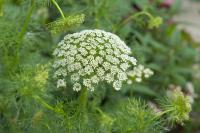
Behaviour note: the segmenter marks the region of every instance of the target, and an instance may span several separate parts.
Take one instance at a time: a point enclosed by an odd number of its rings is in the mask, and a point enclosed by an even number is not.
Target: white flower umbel
[[[62,87],[65,85],[61,81],[69,76],[74,85],[73,87],[74,91],[80,91],[84,86],[89,90],[94,91],[94,86],[98,84],[99,82],[104,81],[108,83],[111,83],[116,90],[120,90],[123,82],[127,80],[127,71],[130,66],[136,65],[137,60],[133,57],[129,56],[131,52],[130,48],[117,36],[111,33],[100,30],[94,29],[96,30],[84,30],[78,33],[70,34],[66,35],[62,41],[58,45],[54,52],[55,60],[53,67],[55,68],[55,72],[54,77],[58,78],[58,87]]]
[[[128,76],[128,81],[127,82],[128,84],[132,84],[133,83],[132,80],[135,80],[137,82],[141,82],[143,78],[148,78],[154,74],[154,73],[151,69],[147,68],[146,69],[143,65],[139,65],[135,67],[134,68],[134,69],[127,72]]]

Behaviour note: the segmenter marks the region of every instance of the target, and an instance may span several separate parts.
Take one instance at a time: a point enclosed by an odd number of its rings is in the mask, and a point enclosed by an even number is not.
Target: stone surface
[[[180,14],[179,14],[174,18],[175,20],[176,21],[180,23],[180,27],[184,29],[189,32],[194,40],[200,42],[200,1],[188,0],[182,0],[181,10]]]

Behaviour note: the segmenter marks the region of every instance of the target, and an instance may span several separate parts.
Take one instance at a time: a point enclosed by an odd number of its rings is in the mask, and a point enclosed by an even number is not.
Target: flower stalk
[[[4,16],[3,15],[3,8],[4,0],[0,0],[0,17]]]
[[[153,27],[158,27],[162,22],[162,18],[160,17],[156,17],[152,16],[149,12],[143,11],[137,13],[133,13],[130,15],[125,19],[120,22],[113,27],[113,32],[115,33],[119,30],[125,25],[131,21],[132,20],[138,18],[138,17],[143,15],[148,17],[149,18],[148,27],[150,29],[155,28]]]
[[[18,44],[19,46],[22,41],[27,29],[29,23],[34,9],[35,7],[35,1],[33,0],[31,2],[31,7],[29,9],[26,17],[21,31],[19,35],[18,40],[19,44]]]
[[[17,43],[16,52],[17,50],[16,55],[16,64],[19,62],[20,54],[19,50],[24,37],[26,33],[26,31],[28,27],[28,25],[31,19],[31,17],[35,7],[35,0],[31,0],[31,5],[29,9],[26,17],[22,28],[20,33],[19,34],[17,39]]]
[[[87,121],[88,117],[87,119],[87,110],[88,96],[88,92],[87,88],[83,88],[81,91],[79,99],[79,104],[81,112],[82,112],[84,121]]]
[[[34,99],[40,103],[45,107],[48,109],[56,112],[54,108],[55,107],[53,107],[47,103],[41,98],[38,96],[36,95],[32,97],[34,98]]]
[[[155,119],[159,119],[160,118],[164,115],[170,112],[174,111],[174,109],[169,109],[167,110],[166,110],[157,114],[154,118],[153,116],[153,121]]]
[[[149,13],[145,11],[141,11],[143,12],[133,13],[130,15],[125,19],[120,22],[114,26],[113,31],[115,33],[121,28],[129,22],[134,19],[142,15],[145,15],[149,17],[150,18],[154,17]]]
[[[51,0],[52,2],[56,7],[61,15],[64,20],[65,18],[65,16],[62,10],[58,4],[55,0]]]

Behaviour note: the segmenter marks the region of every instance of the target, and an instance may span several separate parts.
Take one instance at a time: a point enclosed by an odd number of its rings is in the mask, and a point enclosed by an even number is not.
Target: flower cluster
[[[169,121],[173,124],[174,122],[182,124],[184,123],[182,122],[189,119],[189,113],[190,113],[192,108],[189,97],[182,92],[180,87],[177,87],[172,90],[169,90],[167,93],[167,97],[162,100],[161,103],[161,110],[162,108],[163,112],[166,112],[167,117]]]
[[[44,89],[45,86],[47,82],[49,74],[48,73],[48,65],[37,65],[36,68],[35,76],[32,78],[35,80],[36,84],[35,85],[39,88]]]
[[[150,18],[150,20],[148,26],[149,29],[157,28],[163,23],[163,19],[160,17],[154,17]]]
[[[58,79],[57,82],[57,87],[66,87],[66,80],[68,75],[73,83],[73,90],[77,91],[81,91],[81,88],[85,87],[89,90],[94,91],[94,85],[97,85],[99,82],[104,81],[113,85],[116,90],[120,90],[123,82],[127,80],[127,71],[129,67],[136,64],[137,60],[133,57],[129,56],[131,52],[130,48],[117,36],[111,33],[100,30],[94,29],[96,30],[84,30],[78,33],[68,34],[58,45],[54,52],[56,59],[53,65],[55,72],[54,76]]]
[[[142,65],[137,65],[139,66],[134,67],[134,69],[127,72],[129,78],[127,82],[128,84],[132,84],[132,80],[135,80],[137,82],[141,82],[142,80],[142,78],[148,78],[154,74],[152,70],[148,68],[146,68]]]

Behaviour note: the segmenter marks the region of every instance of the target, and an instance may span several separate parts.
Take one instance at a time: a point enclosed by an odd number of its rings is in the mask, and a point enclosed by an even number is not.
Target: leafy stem
[[[65,16],[62,10],[58,4],[55,0],[51,0],[52,2],[56,7],[60,13],[63,19],[65,19]]]

